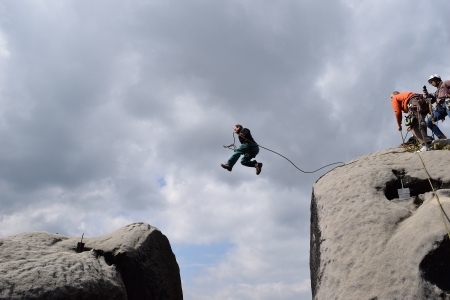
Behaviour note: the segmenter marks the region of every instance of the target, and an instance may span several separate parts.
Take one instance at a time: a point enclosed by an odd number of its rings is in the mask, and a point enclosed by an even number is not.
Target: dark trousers
[[[243,156],[241,160],[241,164],[248,167],[255,167],[255,166],[257,162],[256,160],[252,160],[259,152],[259,148],[256,144],[252,143],[251,145],[247,144],[242,144],[240,147],[235,150],[233,154],[228,161],[228,165],[233,166],[237,161],[242,154]]]

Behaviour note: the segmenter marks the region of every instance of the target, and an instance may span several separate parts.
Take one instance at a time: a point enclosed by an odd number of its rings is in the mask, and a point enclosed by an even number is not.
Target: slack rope
[[[340,164],[345,165],[345,163],[341,162],[337,162],[326,165],[316,170],[312,171],[305,171],[296,166],[291,160],[279,153],[270,149],[264,147],[256,143],[254,143],[258,146],[264,149],[274,153],[282,157],[291,163],[295,168],[304,173],[313,173],[332,165]],[[235,141],[235,134],[233,131],[233,144],[226,146],[225,145],[222,147],[235,151],[237,147],[236,148]],[[252,142],[251,141],[241,136],[241,137],[250,142]]]

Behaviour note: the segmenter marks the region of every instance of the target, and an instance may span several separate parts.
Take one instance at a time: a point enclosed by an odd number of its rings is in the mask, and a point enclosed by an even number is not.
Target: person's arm
[[[425,100],[429,103],[434,104],[436,101],[436,99],[434,95],[429,93],[428,92],[428,91],[425,85],[423,87],[423,96]]]
[[[401,131],[402,129],[402,125],[401,127],[402,121],[402,112],[401,108],[400,103],[396,98],[396,96],[395,95],[391,102],[397,122],[398,126],[398,130]]]
[[[446,98],[450,98],[450,80],[447,80],[443,82],[444,96]]]

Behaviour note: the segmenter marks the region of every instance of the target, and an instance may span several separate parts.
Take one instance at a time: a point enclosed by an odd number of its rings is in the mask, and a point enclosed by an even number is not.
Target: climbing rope
[[[345,163],[341,162],[337,162],[326,165],[316,170],[312,171],[305,171],[296,166],[291,160],[279,153],[270,149],[264,147],[260,145],[255,142],[251,141],[246,138],[242,136],[240,136],[246,140],[246,141],[251,142],[264,149],[274,153],[284,158],[292,164],[295,168],[304,173],[313,173],[332,165],[340,164],[345,165]],[[235,144],[235,132],[233,132],[233,144],[232,144],[228,146],[224,146],[222,147],[227,148],[235,151],[237,148]]]
[[[408,130],[406,134],[404,138],[403,135],[402,131],[400,131],[402,138],[402,146],[404,144],[407,136],[408,136],[409,132]]]
[[[448,217],[444,210],[439,198],[439,197],[437,194],[431,181],[431,178],[427,170],[422,158],[419,153],[420,152],[414,151],[419,157],[423,167],[427,175],[427,178],[431,187],[434,196],[435,196],[439,206],[442,219],[448,235],[448,236],[450,240],[450,231],[447,223],[445,219],[446,216],[447,218],[447,219],[450,223],[450,220],[448,220]],[[412,134],[415,136],[413,132]]]
[[[435,196],[439,205],[442,219],[444,223],[449,239],[450,239],[450,231],[447,223],[445,219],[444,214],[446,217],[446,214],[443,208],[438,195],[437,194],[431,181],[430,175],[429,174],[422,159],[422,158],[418,152],[416,152],[420,159],[424,169],[427,175],[428,180]]]
[[[227,146],[223,145],[225,146],[222,147],[230,149],[234,151],[238,148],[236,146],[235,143],[235,134],[233,131],[233,143],[231,145]]]
[[[407,131],[407,133],[404,138],[403,135],[402,131],[400,131],[402,139],[402,142],[401,147],[406,148],[408,152],[412,152],[415,151],[415,144],[407,143],[405,143],[405,141],[410,131]]]

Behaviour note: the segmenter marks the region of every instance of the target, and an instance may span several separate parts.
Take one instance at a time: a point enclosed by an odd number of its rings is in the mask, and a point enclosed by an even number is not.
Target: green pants
[[[235,150],[233,154],[228,161],[228,165],[233,166],[237,161],[242,154],[243,156],[241,160],[241,164],[248,167],[255,167],[255,166],[257,162],[256,160],[250,160],[253,158],[259,153],[259,148],[256,144],[252,143],[251,145],[247,144],[243,144],[238,148]]]

